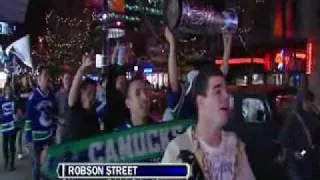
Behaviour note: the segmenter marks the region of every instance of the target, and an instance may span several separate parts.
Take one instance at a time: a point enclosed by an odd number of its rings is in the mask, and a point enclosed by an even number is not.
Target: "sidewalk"
[[[32,178],[32,163],[31,158],[30,156],[26,157],[23,158],[25,159],[20,160],[16,159],[16,170],[12,172],[4,171],[3,166],[4,160],[2,152],[2,137],[0,134],[0,180],[31,180]]]

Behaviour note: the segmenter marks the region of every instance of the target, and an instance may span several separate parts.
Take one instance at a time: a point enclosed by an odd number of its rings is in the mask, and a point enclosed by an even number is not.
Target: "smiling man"
[[[197,107],[197,124],[187,129],[185,133],[170,142],[165,152],[162,162],[166,163],[185,162],[193,165],[192,166],[194,179],[221,180],[254,180],[255,178],[248,162],[244,148],[244,144],[240,141],[234,133],[223,131],[223,127],[227,122],[230,109],[229,104],[229,96],[227,92],[225,79],[222,72],[216,67],[207,67],[201,70],[195,81],[195,92],[194,96]]]
[[[128,109],[129,109],[130,115],[130,120],[126,121],[117,128],[118,129],[123,129],[135,126],[138,126],[152,123],[153,121],[150,115],[150,90],[146,82],[143,78],[135,77],[137,78],[135,78],[129,82],[127,94],[125,102]]]

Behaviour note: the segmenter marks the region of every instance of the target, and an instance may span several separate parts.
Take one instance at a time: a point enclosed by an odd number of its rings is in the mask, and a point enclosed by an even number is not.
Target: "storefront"
[[[249,84],[253,84],[257,85],[260,84],[264,84],[264,65],[265,61],[264,58],[258,57],[253,57],[251,58],[233,58],[229,59],[229,75],[228,79],[229,83],[240,86],[246,86]],[[222,65],[223,61],[222,59],[218,59],[214,62],[218,65]]]
[[[263,57],[231,58],[229,61],[229,73],[231,77],[231,83],[237,85],[241,85],[245,86],[249,84],[263,84],[284,85],[300,87],[305,83],[312,70],[313,63],[311,58],[312,56],[312,43],[305,43],[304,46],[297,48],[279,48],[272,50],[268,50]],[[214,62],[218,65],[222,65],[223,61],[222,59],[218,59]]]
[[[165,66],[150,64],[152,63],[146,63],[144,64],[139,66],[137,65],[130,67],[126,74],[127,79],[132,79],[135,75],[137,73],[143,74],[143,75],[148,82],[156,89],[161,89],[165,87],[166,89],[168,86],[168,75],[167,70]]]
[[[312,69],[312,43],[307,43],[305,49],[301,48],[300,49],[296,48],[290,48],[278,50],[271,53],[267,53],[265,57],[265,69],[267,73],[267,77],[266,80],[268,84],[284,85],[285,84],[291,86],[300,87],[304,85],[308,77],[311,73]]]

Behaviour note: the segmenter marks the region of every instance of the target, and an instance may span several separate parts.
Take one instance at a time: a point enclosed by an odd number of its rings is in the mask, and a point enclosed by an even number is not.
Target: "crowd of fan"
[[[20,81],[14,85],[10,81],[5,85],[1,99],[1,114],[3,138],[4,165],[6,169],[13,171],[16,151],[16,137],[18,137],[18,158],[23,158],[23,139],[32,146],[31,151],[33,162],[33,180],[40,179],[41,156],[51,144],[63,143],[83,139],[104,133],[126,129],[131,127],[171,120],[177,117],[184,119],[197,119],[196,125],[187,129],[185,133],[170,142],[163,156],[163,162],[181,162],[180,153],[187,151],[193,154],[198,163],[198,179],[210,179],[227,180],[231,179],[250,180],[255,179],[246,155],[244,144],[234,133],[224,131],[223,127],[227,122],[230,109],[225,77],[228,72],[227,64],[223,63],[220,69],[212,65],[196,70],[192,70],[187,76],[187,84],[179,84],[177,65],[175,57],[175,40],[172,33],[166,28],[165,36],[170,46],[168,61],[169,85],[166,109],[163,116],[162,121],[155,121],[150,114],[150,97],[152,89],[143,77],[138,74],[127,83],[124,69],[113,63],[108,67],[108,72],[102,80],[98,82],[86,76],[92,69],[94,62],[90,53],[83,54],[81,65],[74,75],[66,71],[61,78],[61,87],[56,92],[50,82],[49,70],[44,67],[38,69],[38,76],[34,82],[27,76],[21,76]],[[232,38],[231,34],[224,34],[224,62],[229,58]]]

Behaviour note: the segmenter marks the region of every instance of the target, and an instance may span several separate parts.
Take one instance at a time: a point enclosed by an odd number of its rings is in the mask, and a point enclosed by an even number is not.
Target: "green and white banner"
[[[124,130],[108,133],[104,135],[87,139],[77,141],[53,146],[49,147],[45,161],[42,167],[42,172],[48,179],[56,179],[56,168],[60,162],[103,162],[107,163],[118,162],[159,162],[168,142],[184,132],[186,128],[194,123],[194,120],[175,120],[173,121],[157,124],[141,126]]]

